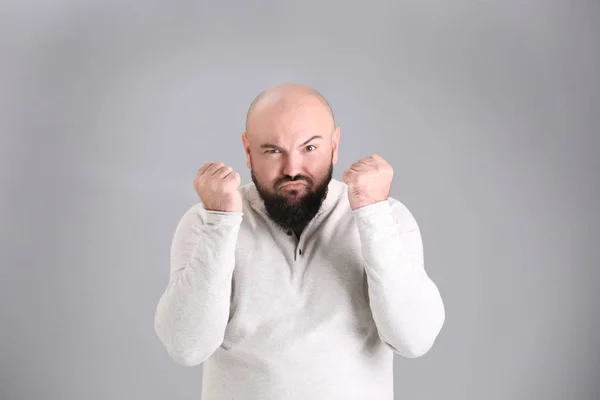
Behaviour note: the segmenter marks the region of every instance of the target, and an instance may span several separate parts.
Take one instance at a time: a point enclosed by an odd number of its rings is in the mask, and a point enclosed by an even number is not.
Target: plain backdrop
[[[191,183],[197,170],[205,161],[223,161],[240,171],[244,184],[250,181],[240,137],[248,104],[263,89],[285,81],[310,84],[329,98],[341,129],[340,158],[333,177],[360,158],[378,152],[396,169],[391,193],[413,212],[422,230],[427,272],[440,288],[448,318],[432,351],[417,360],[395,358],[396,399],[493,400],[596,400],[600,398],[599,228],[600,180],[600,3],[596,1],[281,1],[89,1],[17,2],[0,3],[0,400],[200,399],[202,367],[186,368],[170,360],[152,328],[155,306],[168,281],[170,241],[183,212],[198,200]]]

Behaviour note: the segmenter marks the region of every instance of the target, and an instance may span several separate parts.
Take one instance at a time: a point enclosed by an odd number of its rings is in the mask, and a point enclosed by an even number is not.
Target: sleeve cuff
[[[206,224],[211,225],[236,225],[241,223],[244,213],[242,212],[234,212],[216,211],[203,209],[204,219]]]
[[[361,207],[352,211],[353,215],[359,220],[367,220],[376,217],[388,218],[393,216],[391,206],[388,200],[384,200],[365,206]]]

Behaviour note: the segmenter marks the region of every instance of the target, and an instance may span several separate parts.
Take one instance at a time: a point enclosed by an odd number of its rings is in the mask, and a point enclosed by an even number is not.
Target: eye
[[[270,149],[268,150],[267,150],[264,152],[270,154],[277,153],[279,152],[279,149]]]
[[[317,147],[313,145],[309,145],[305,147],[306,150],[310,152],[311,151],[314,151],[316,148]],[[312,150],[311,149],[312,147]]]

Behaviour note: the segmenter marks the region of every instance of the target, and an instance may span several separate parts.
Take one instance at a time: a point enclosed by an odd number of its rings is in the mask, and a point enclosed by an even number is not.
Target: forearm
[[[212,213],[206,215],[207,220],[203,222],[196,216],[187,216],[187,218],[195,217],[194,222],[182,221],[182,225],[178,230],[172,247],[171,274],[168,286],[160,298],[157,306],[155,318],[155,328],[158,336],[172,358],[180,364],[191,366],[198,365],[207,359],[222,343],[229,316],[232,276],[235,263],[235,251],[241,216],[237,214]]]
[[[355,217],[360,233],[364,266],[367,275],[369,295],[371,309],[380,337],[398,353],[406,357],[417,357],[423,355],[430,349],[439,333],[445,320],[445,310],[438,288],[424,270],[421,237],[416,223],[408,212],[404,212],[403,217],[405,223],[402,230],[390,203],[386,201],[355,210]]]

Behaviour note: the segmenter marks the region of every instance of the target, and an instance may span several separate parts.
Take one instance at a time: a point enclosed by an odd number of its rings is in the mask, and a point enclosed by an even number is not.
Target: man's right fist
[[[229,166],[225,166],[223,162],[212,163],[210,162],[203,165],[199,170],[193,182],[196,191],[206,210],[232,212],[243,212],[242,198],[238,188],[241,182],[240,175]]]

